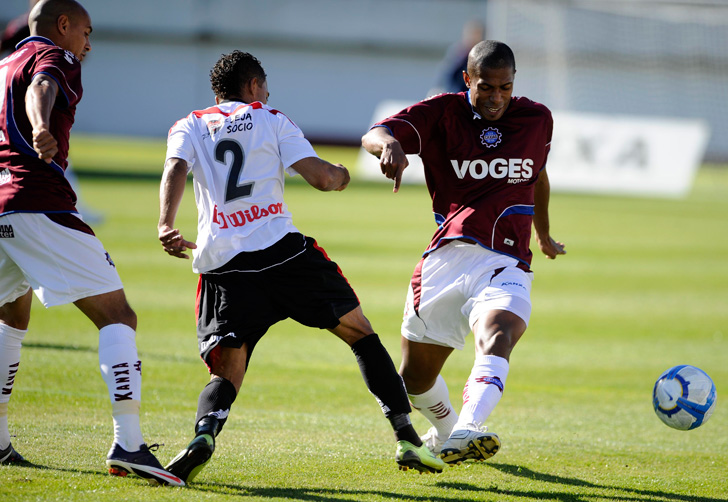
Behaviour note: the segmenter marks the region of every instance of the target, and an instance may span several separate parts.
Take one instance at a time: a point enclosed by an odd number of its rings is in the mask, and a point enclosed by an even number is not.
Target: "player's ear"
[[[61,14],[57,19],[56,26],[59,33],[63,35],[66,35],[70,26],[70,21],[69,17],[65,14]]]
[[[244,102],[249,103],[254,101],[255,92],[255,86],[257,82],[257,78],[253,77],[253,78],[244,83],[241,87],[241,96]]]
[[[463,71],[463,78],[465,83],[468,88],[470,88],[470,78],[467,72],[465,71]]]

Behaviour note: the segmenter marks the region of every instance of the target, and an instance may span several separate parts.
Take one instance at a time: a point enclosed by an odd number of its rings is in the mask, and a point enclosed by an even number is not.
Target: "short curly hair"
[[[222,55],[210,72],[210,78],[211,86],[215,96],[224,99],[239,98],[242,87],[254,78],[265,81],[267,76],[259,60],[249,53],[236,50],[231,53]]]

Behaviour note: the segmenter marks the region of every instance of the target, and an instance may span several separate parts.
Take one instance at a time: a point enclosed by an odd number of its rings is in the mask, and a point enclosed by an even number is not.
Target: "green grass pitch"
[[[36,301],[8,416],[14,445],[34,466],[0,466],[0,500],[291,501],[524,501],[591,502],[612,501],[713,502],[728,499],[728,214],[728,169],[703,168],[689,197],[678,200],[551,194],[552,235],[567,244],[568,254],[552,262],[537,254],[534,260],[533,313],[529,330],[513,353],[507,389],[487,425],[504,441],[501,451],[488,462],[449,468],[439,476],[397,471],[391,429],[362,381],[349,347],[327,332],[305,328],[288,321],[275,325],[258,345],[244,383],[210,464],[190,487],[178,489],[152,487],[139,478],[109,477],[103,463],[112,438],[110,406],[97,364],[97,331],[73,306],[45,309]],[[142,429],[148,442],[165,443],[156,454],[164,464],[191,440],[197,397],[209,377],[197,355],[193,308],[196,280],[189,262],[168,257],[157,242],[158,180],[164,156],[164,142],[74,137],[71,156],[80,175],[107,169],[147,175],[147,179],[81,177],[83,201],[106,217],[95,229],[118,266],[130,302],[139,316],[138,347],[143,363]],[[323,193],[290,179],[286,199],[300,230],[315,237],[342,269],[360,297],[365,312],[398,365],[400,317],[409,276],[434,229],[425,187],[407,185],[394,195],[389,184],[367,184],[354,180],[344,193]],[[681,432],[665,427],[652,412],[651,390],[661,371],[680,363],[696,365],[709,373],[718,387],[718,403],[711,421],[695,431]],[[471,345],[452,356],[444,371],[456,409],[474,357]],[[196,216],[190,184],[177,223],[188,238],[195,235]],[[316,148],[325,159],[354,166],[356,149]],[[412,420],[421,433],[428,425],[416,412]]]

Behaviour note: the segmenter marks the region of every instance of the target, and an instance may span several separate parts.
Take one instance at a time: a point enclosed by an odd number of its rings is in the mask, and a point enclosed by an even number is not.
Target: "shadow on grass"
[[[97,348],[93,347],[77,345],[69,345],[55,344],[45,343],[23,342],[23,348],[30,349],[37,349],[60,350],[70,351],[87,352],[97,352]]]
[[[53,350],[98,353],[98,347],[94,347],[78,345],[68,345],[47,343],[29,342],[23,342],[23,348],[28,349]],[[196,355],[176,355],[160,353],[140,352],[139,354],[143,360],[156,360],[170,362],[199,362],[200,358]]]
[[[454,493],[452,497],[448,496],[438,496],[430,495],[420,496],[407,493],[401,493],[378,490],[352,489],[308,488],[266,487],[257,487],[227,484],[207,483],[195,483],[187,488],[205,492],[216,493],[223,491],[229,494],[245,497],[255,497],[275,499],[287,499],[299,501],[320,502],[350,502],[354,500],[362,500],[368,497],[379,499],[443,502],[471,501],[482,500],[482,498],[464,498],[462,492]],[[482,493],[490,491],[489,489],[474,488]]]
[[[607,500],[629,502],[727,502],[724,498],[702,497],[678,494],[655,490],[643,490],[625,487],[598,484],[576,478],[571,478],[538,472],[518,466],[505,464],[485,464],[507,474],[546,483],[582,488],[582,493],[573,493],[562,491],[507,489],[499,488],[496,483],[484,486],[458,482],[439,481],[434,484],[437,488],[451,491],[452,494],[440,494],[418,495],[379,490],[275,487],[260,487],[240,485],[211,483],[195,483],[186,488],[203,492],[216,493],[222,492],[243,497],[274,498],[314,502],[340,502],[365,499],[369,497],[379,499],[441,502],[499,500],[512,497],[521,500],[550,500],[564,502],[585,502]]]
[[[594,493],[576,495],[578,494],[529,491],[509,491],[495,490],[499,493],[529,498],[539,499],[543,498],[568,502],[585,501],[609,498],[610,500],[644,502],[653,501],[716,502],[727,502],[724,498],[703,497],[679,494],[656,490],[645,490],[613,485],[598,484],[576,478],[571,478],[538,472],[516,465],[488,463],[487,466],[510,475],[547,483],[562,485],[582,487],[594,491]],[[607,495],[602,491],[610,491]]]
[[[472,502],[486,500],[500,500],[505,497],[522,499],[549,500],[564,502],[584,502],[607,500],[629,502],[727,502],[724,498],[699,497],[654,490],[643,490],[625,487],[598,484],[576,478],[569,478],[540,472],[514,465],[493,463],[485,465],[510,475],[542,482],[583,488],[587,493],[570,493],[562,491],[503,489],[492,483],[488,486],[480,486],[459,482],[437,481],[434,486],[440,489],[451,491],[452,495],[418,495],[379,490],[316,488],[270,487],[258,487],[233,484],[196,482],[180,490],[192,490],[214,494],[226,494],[244,497],[256,497],[270,499],[284,499],[313,502],[346,502],[372,497],[379,499],[442,502]],[[106,472],[94,470],[84,470],[60,468],[31,463],[26,461],[15,464],[19,467],[87,474],[105,477],[109,476]],[[146,484],[144,479],[130,475],[129,479]]]

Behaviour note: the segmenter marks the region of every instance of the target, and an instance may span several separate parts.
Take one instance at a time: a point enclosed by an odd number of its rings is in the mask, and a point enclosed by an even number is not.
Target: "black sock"
[[[408,414],[394,414],[387,417],[389,420],[393,428],[395,437],[397,441],[404,440],[409,442],[418,447],[422,445],[422,442],[414,428],[411,424],[410,419]]]
[[[215,436],[221,431],[226,421],[232,405],[236,397],[237,393],[233,384],[228,380],[224,378],[215,378],[206,385],[199,397],[195,431],[196,434],[211,433]],[[215,420],[208,420],[211,418]]]
[[[357,359],[364,380],[368,388],[378,401],[385,415],[390,421],[394,430],[397,440],[406,440],[417,446],[422,444],[409,420],[411,409],[403,381],[397,372],[390,356],[381,342],[377,334],[371,334],[354,343],[351,348]]]

